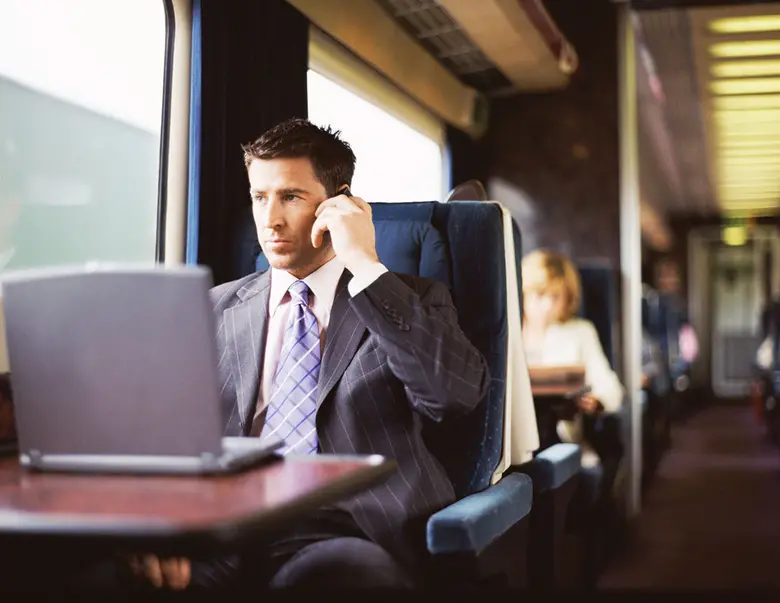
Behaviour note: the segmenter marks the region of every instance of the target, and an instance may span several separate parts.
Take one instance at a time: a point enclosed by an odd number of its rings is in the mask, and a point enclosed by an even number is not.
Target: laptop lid
[[[208,291],[212,281],[208,269],[190,266],[168,267],[100,266],[41,270],[2,275],[8,351],[20,453],[72,455],[196,455],[221,452],[222,419],[218,388],[214,314]]]

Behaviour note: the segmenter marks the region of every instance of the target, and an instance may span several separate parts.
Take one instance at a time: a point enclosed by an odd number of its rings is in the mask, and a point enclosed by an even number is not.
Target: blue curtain
[[[309,21],[284,0],[196,0],[193,17],[193,54],[192,77],[189,222],[187,259],[211,268],[216,285],[245,275],[252,256],[246,251],[258,243],[252,227],[248,186],[240,145],[256,138],[264,131],[283,120],[293,117],[307,117],[307,86]]]
[[[487,188],[487,159],[484,147],[479,140],[475,140],[468,134],[450,125],[446,126],[446,134],[447,152],[449,160],[449,172],[450,190],[459,184],[471,179],[480,180]]]

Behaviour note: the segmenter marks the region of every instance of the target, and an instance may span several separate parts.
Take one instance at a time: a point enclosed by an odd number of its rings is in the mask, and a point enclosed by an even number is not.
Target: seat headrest
[[[427,223],[431,223],[435,202],[413,202],[411,203],[370,203],[372,210],[372,215],[374,222],[388,220],[393,220],[414,221]]]
[[[382,262],[390,271],[433,279],[451,287],[452,279],[449,256],[443,236],[432,224],[433,202],[422,203],[372,204],[372,214],[375,227],[377,254]]]

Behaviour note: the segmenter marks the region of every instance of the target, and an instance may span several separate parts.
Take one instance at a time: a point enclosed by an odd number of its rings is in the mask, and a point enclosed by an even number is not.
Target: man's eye
[[[289,194],[285,196],[285,200],[287,201],[291,201],[299,199],[300,198],[296,195],[292,194]]]

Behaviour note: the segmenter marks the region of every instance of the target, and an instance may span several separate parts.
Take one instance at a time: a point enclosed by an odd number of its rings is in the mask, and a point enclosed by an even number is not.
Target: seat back
[[[520,230],[516,221],[513,218],[512,226],[516,267],[516,273],[520,310],[521,322],[524,311],[524,300],[522,282],[522,260],[523,256],[522,247],[522,238]]]
[[[578,265],[582,288],[582,302],[580,310],[580,316],[592,322],[596,328],[603,350],[613,369],[615,365],[613,333],[615,333],[616,305],[615,271],[608,263],[584,262]]]
[[[445,240],[446,233],[436,228],[433,223],[434,207],[439,204],[433,202],[422,202],[418,203],[381,203],[371,204],[376,234],[376,249],[381,262],[390,270],[394,272],[423,277],[439,281],[452,290],[451,252]]]
[[[372,204],[376,233],[377,251],[381,261],[391,270],[438,280],[449,287],[458,313],[459,323],[465,334],[486,358],[491,376],[491,385],[487,396],[470,415],[439,424],[429,423],[424,427],[426,442],[446,470],[459,497],[482,490],[490,485],[490,479],[499,462],[502,451],[507,352],[506,281],[502,215],[497,205],[475,202],[453,204],[423,203]],[[416,268],[412,264],[417,256],[420,260]]]
[[[616,272],[608,262],[581,262],[578,266],[582,287],[582,302],[580,310],[580,316],[592,322],[598,334],[604,353],[612,368],[615,369],[614,336],[616,330]],[[594,447],[599,455],[604,469],[603,479],[612,484],[619,464],[624,456],[629,434],[627,432],[629,425],[628,419],[629,405],[624,402],[619,412],[584,417],[583,428],[586,437]]]

